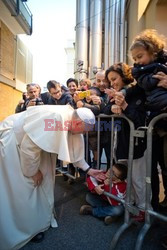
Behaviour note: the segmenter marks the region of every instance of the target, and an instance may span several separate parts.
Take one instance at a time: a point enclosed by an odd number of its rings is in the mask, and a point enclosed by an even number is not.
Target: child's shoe
[[[81,206],[80,210],[80,214],[83,215],[92,215],[92,207],[89,205],[85,205]]]
[[[107,226],[108,225],[116,221],[118,218],[117,216],[107,216],[104,218],[104,222]]]

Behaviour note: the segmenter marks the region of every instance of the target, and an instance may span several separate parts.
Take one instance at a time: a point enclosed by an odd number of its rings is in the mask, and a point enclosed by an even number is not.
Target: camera
[[[43,105],[42,99],[40,98],[36,98],[36,102],[35,100],[36,104],[37,105]]]
[[[90,96],[90,90],[86,90],[86,91],[79,92],[78,95],[80,99],[83,99],[89,96]]]

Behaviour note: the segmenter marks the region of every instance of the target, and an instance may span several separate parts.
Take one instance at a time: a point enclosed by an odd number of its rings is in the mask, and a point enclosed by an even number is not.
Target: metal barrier
[[[112,123],[111,136],[111,149],[113,149],[114,137],[114,118],[118,119],[119,118],[126,120],[128,122],[130,130],[129,144],[128,165],[127,186],[126,192],[126,196],[125,200],[120,199],[116,196],[108,192],[104,192],[104,194],[122,203],[125,207],[124,222],[123,224],[116,233],[113,238],[111,243],[111,247],[109,248],[113,249],[115,248],[119,239],[121,235],[127,228],[131,226],[132,222],[134,222],[134,221],[130,216],[130,214],[137,215],[139,214],[139,208],[131,204],[131,197],[132,177],[133,158],[134,152],[134,139],[137,138],[143,138],[144,136],[144,132],[139,130],[141,129],[145,131],[146,127],[142,127],[137,129],[135,129],[133,122],[130,120],[124,115],[110,115],[112,116],[99,115],[98,117],[98,121],[100,121],[100,118],[111,118]],[[111,150],[110,166],[110,170],[112,170],[113,159],[113,150]],[[99,132],[100,134],[100,129],[98,129],[98,146],[101,144],[99,143],[100,137]],[[110,187],[112,185],[111,181],[110,183]],[[112,171],[111,172],[111,179],[112,177]]]
[[[57,172],[66,176],[74,180],[76,180],[78,178],[79,174],[78,173],[78,169],[76,168],[75,170],[75,172],[76,170],[75,175],[70,174],[69,165],[68,163],[67,167],[63,167],[63,163],[64,162],[60,161],[60,165],[58,168],[56,165],[56,172]]]
[[[144,137],[144,132],[139,130],[147,130],[147,158],[146,181],[146,198],[145,219],[145,223],[139,233],[135,247],[135,250],[140,250],[145,236],[151,226],[151,221],[150,217],[153,216],[159,218],[159,219],[167,222],[167,217],[152,210],[150,202],[151,192],[151,174],[152,152],[152,133],[154,125],[157,121],[163,118],[167,117],[166,113],[159,115],[151,120],[148,127],[143,127],[135,129],[133,122],[123,115],[108,115],[100,114],[97,118],[98,123],[97,132],[97,138],[98,142],[97,147],[98,156],[97,163],[98,168],[100,168],[100,161],[99,157],[100,147],[100,122],[101,118],[110,118],[111,124],[111,147],[110,170],[112,170],[112,166],[113,161],[114,125],[114,119],[123,119],[127,121],[129,125],[130,131],[129,145],[128,164],[127,187],[125,200],[121,199],[114,195],[108,192],[104,192],[104,194],[122,203],[125,207],[124,222],[115,234],[111,242],[110,250],[115,248],[120,237],[124,231],[130,227],[135,220],[129,214],[138,215],[139,213],[139,208],[131,204],[131,197],[132,175],[133,156],[134,152],[134,138],[140,138]],[[86,159],[88,159],[88,133],[86,136]],[[64,173],[71,178],[75,179],[76,177],[72,176],[68,173]],[[112,183],[110,183],[111,188]],[[112,171],[111,172],[112,177]]]
[[[130,120],[124,115],[108,115],[100,114],[97,118],[97,152],[98,157],[97,162],[97,167],[100,168],[100,161],[99,157],[100,153],[100,133],[101,129],[100,127],[101,125],[100,120],[106,118],[110,118],[111,126],[111,127],[107,125],[107,127],[111,129],[111,147],[110,164],[110,168],[111,172],[110,175],[110,179],[112,179],[112,170],[113,160],[114,138],[114,134],[115,126],[114,128],[115,122],[114,124],[115,119],[123,119],[127,121],[129,125],[130,131],[129,145],[128,164],[127,186],[126,192],[126,196],[125,200],[121,199],[114,195],[108,192],[104,192],[105,195],[110,197],[124,204],[125,208],[124,224],[123,224],[114,236],[111,243],[111,249],[114,249],[117,243],[119,238],[124,231],[131,225],[134,220],[130,218],[130,214],[138,215],[139,213],[139,209],[135,206],[131,204],[131,197],[132,175],[133,156],[134,152],[134,139],[144,137],[144,135],[143,131],[138,130],[140,129],[135,130],[133,122]],[[88,159],[88,133],[86,136],[86,159]],[[59,171],[64,174],[70,177],[71,178],[75,179],[78,177],[71,176],[68,172],[64,172],[60,169]],[[110,181],[110,189],[111,191],[112,181]]]
[[[153,131],[155,123],[163,118],[167,118],[167,113],[163,113],[153,118],[149,124],[147,131],[147,160],[146,179],[146,208],[145,223],[140,232],[139,233],[136,243],[135,250],[140,250],[142,246],[143,241],[146,234],[150,228],[151,226],[151,216],[156,217],[159,219],[164,221],[167,222],[167,216],[165,216],[152,210],[151,209],[150,201],[151,193],[151,176],[152,158],[152,145]]]

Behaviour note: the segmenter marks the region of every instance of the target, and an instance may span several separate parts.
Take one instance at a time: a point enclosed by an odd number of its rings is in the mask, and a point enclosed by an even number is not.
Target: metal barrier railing
[[[97,124],[97,142],[98,140],[97,147],[98,156],[97,163],[97,167],[100,168],[100,161],[99,157],[100,147],[100,120],[104,118],[111,118],[111,146],[110,167],[111,171],[112,169],[113,160],[114,126],[114,119],[123,119],[127,121],[129,125],[130,131],[129,143],[128,166],[127,185],[126,196],[125,200],[121,199],[114,195],[108,192],[104,192],[104,194],[122,203],[125,207],[124,222],[115,234],[111,242],[110,249],[114,249],[116,246],[119,239],[123,232],[131,226],[134,220],[129,214],[138,215],[139,213],[139,208],[131,204],[131,198],[132,176],[133,159],[134,149],[134,138],[142,138],[145,136],[143,130],[147,130],[147,158],[146,181],[146,198],[145,219],[145,223],[139,233],[136,244],[135,250],[140,250],[145,236],[147,232],[151,226],[151,222],[150,217],[153,216],[158,218],[164,221],[167,221],[167,217],[152,210],[151,209],[151,203],[150,199],[151,195],[151,174],[152,152],[152,133],[154,124],[159,120],[163,118],[167,117],[166,113],[159,115],[151,120],[148,127],[142,127],[135,129],[133,122],[124,115],[106,115],[100,114],[97,118],[98,123]],[[86,136],[86,159],[88,159],[88,133]],[[68,173],[64,173],[71,178],[75,179],[76,177],[72,176]],[[110,183],[111,188],[112,183]],[[112,170],[111,175],[112,177]]]
[[[126,196],[125,200],[121,199],[114,195],[108,192],[104,192],[105,195],[110,197],[124,204],[125,208],[124,223],[117,232],[114,236],[111,243],[111,248],[113,249],[116,245],[121,234],[130,226],[133,221],[130,217],[130,213],[136,215],[139,213],[139,209],[135,206],[131,204],[131,197],[132,175],[133,156],[134,152],[134,139],[140,137],[144,137],[144,133],[138,129],[136,130],[132,121],[128,119],[125,115],[108,115],[100,114],[97,118],[97,153],[98,156],[97,161],[97,168],[100,168],[100,157],[99,159],[100,151],[100,137],[101,127],[100,129],[101,123],[100,124],[102,118],[103,119],[107,118],[109,123],[109,119],[112,125],[108,124],[107,123],[107,127],[111,130],[111,143],[110,168],[111,172],[110,174],[110,178],[111,180],[112,178],[112,170],[113,160],[114,138],[114,132],[117,127],[118,126],[114,126],[115,124],[115,119],[119,119],[125,120],[128,122],[130,131],[129,143],[128,164],[127,186],[126,192]],[[86,159],[88,159],[88,133],[86,136]],[[73,179],[76,177],[71,177],[71,176],[67,171],[66,175]],[[111,191],[111,189],[112,183],[110,179],[110,191]]]
[[[140,230],[136,243],[135,250],[140,250],[142,246],[143,241],[146,234],[150,228],[152,223],[151,220],[151,216],[155,217],[166,222],[167,222],[167,216],[165,216],[152,210],[151,209],[150,199],[151,195],[151,180],[152,162],[152,147],[153,131],[155,123],[160,120],[164,118],[167,118],[167,113],[163,113],[153,118],[150,122],[148,126],[147,133],[147,160],[146,179],[146,208],[145,223],[141,230]]]
[[[136,129],[135,130],[134,123],[130,120],[124,115],[114,115],[108,116],[100,115],[100,118],[109,117],[112,119],[111,140],[111,149],[113,149],[114,137],[113,138],[114,128],[114,118],[118,119],[119,118],[126,120],[128,122],[130,131],[129,144],[128,162],[128,166],[127,183],[126,196],[125,200],[121,199],[118,198],[118,197],[107,192],[104,192],[104,194],[120,202],[125,206],[124,222],[123,224],[118,230],[114,236],[112,240],[110,248],[113,249],[115,248],[119,239],[122,234],[127,228],[131,226],[131,225],[134,220],[130,216],[130,214],[137,215],[139,214],[139,208],[131,204],[131,197],[132,177],[133,158],[134,152],[134,139],[137,138],[144,138],[145,135],[143,131],[139,131],[147,128],[143,127]],[[111,150],[110,169],[112,169],[113,157],[113,150]],[[112,185],[111,181],[110,183],[110,187]]]

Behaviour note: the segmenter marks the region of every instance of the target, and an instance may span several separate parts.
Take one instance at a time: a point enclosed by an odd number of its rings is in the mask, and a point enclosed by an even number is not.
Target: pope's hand
[[[102,181],[106,179],[106,177],[103,171],[104,170],[99,170],[90,168],[88,172],[87,173],[91,176],[95,178],[99,181]]]
[[[34,186],[37,187],[35,186],[40,186],[43,180],[43,176],[40,170],[38,170],[38,171],[35,175],[30,178],[32,178],[34,182]]]

